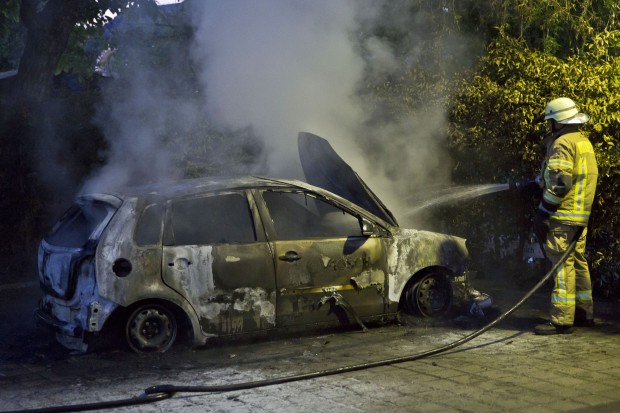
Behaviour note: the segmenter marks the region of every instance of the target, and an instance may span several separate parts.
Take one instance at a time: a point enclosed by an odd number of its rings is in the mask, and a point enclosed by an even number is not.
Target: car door
[[[307,324],[332,324],[354,322],[359,318],[382,314],[386,308],[383,294],[386,288],[385,263],[382,238],[362,235],[360,217],[320,196],[306,191],[264,190],[261,194],[267,208],[270,219],[269,234],[276,256],[277,320],[278,326],[291,326]]]
[[[228,335],[268,329],[275,327],[275,278],[272,253],[266,239],[251,195],[243,191],[205,195],[174,200],[168,202],[164,239],[162,269],[164,282],[184,296],[196,311],[204,334]]]

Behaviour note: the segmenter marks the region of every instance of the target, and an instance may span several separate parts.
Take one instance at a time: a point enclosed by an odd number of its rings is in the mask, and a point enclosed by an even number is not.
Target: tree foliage
[[[19,0],[5,0],[4,6],[0,6],[0,72],[15,69],[19,60],[19,57],[23,48],[25,31],[20,25],[19,18]]]
[[[67,170],[81,170],[96,167],[100,162],[95,145],[76,145],[78,137],[89,136],[91,143],[100,143],[99,135],[88,117],[94,115],[92,98],[96,93],[66,99],[54,89],[54,75],[61,71],[79,71],[80,63],[88,59],[80,43],[92,29],[99,30],[105,18],[103,14],[106,9],[124,7],[128,2],[120,0],[8,0],[0,4],[0,59],[4,69],[17,69],[17,75],[0,79],[0,187],[5,196],[0,199],[0,231],[14,235],[12,242],[0,245],[0,255],[7,264],[21,268],[23,263],[33,263],[32,252],[41,236],[43,214],[59,196],[45,191],[42,182],[49,177],[38,168],[44,159],[45,148],[53,148],[67,158]],[[76,119],[75,114],[86,114],[86,118]],[[151,0],[137,0],[136,4]]]
[[[484,35],[490,42],[497,37],[496,27],[505,27],[505,33],[511,37],[521,39],[527,46],[543,52],[559,56],[567,56],[581,49],[593,33],[614,29],[616,22],[616,14],[620,9],[620,4],[615,0],[585,0],[577,2],[560,0],[491,0],[483,2],[475,0],[458,1],[452,0],[451,8],[457,16],[463,30],[469,32],[476,31]]]

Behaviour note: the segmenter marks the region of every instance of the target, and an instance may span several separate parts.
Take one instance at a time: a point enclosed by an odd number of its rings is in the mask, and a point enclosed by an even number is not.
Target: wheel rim
[[[163,352],[169,349],[173,345],[177,332],[176,321],[172,312],[163,306],[157,305],[147,305],[136,309],[129,318],[126,327],[126,339],[131,349],[137,352]]]
[[[446,314],[451,305],[452,298],[450,281],[443,274],[432,274],[427,276],[414,285],[413,291],[413,298],[415,302],[415,309],[422,317],[440,317]]]

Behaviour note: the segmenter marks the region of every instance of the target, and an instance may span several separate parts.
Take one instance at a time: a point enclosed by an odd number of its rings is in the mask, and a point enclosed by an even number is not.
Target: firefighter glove
[[[523,196],[528,198],[541,196],[542,192],[542,187],[540,184],[540,177],[535,177],[537,178],[518,181],[513,181],[509,182],[509,187],[510,189],[519,191]]]
[[[539,209],[536,214],[534,218],[533,225],[534,232],[540,242],[544,244],[546,241],[548,232],[550,231],[549,214],[544,211]]]

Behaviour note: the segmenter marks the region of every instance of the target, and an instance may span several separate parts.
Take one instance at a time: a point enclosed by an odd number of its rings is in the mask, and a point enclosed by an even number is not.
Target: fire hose
[[[178,393],[208,393],[237,391],[282,384],[357,371],[417,360],[442,353],[455,348],[481,335],[495,326],[515,311],[533,295],[541,286],[545,284],[572,252],[584,228],[580,227],[571,241],[567,249],[556,264],[520,300],[509,309],[481,328],[449,344],[415,354],[329,369],[294,375],[247,382],[219,385],[171,385],[167,384],[148,387],[140,396],[136,397],[91,403],[48,407],[24,410],[4,411],[0,413],[42,413],[73,412],[114,408],[152,403],[174,397]]]

